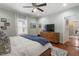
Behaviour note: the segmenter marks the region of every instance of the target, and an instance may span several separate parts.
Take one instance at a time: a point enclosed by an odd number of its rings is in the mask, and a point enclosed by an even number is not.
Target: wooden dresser
[[[59,33],[55,32],[40,32],[40,35],[45,38],[49,41],[55,43],[59,43],[59,37],[60,39]]]

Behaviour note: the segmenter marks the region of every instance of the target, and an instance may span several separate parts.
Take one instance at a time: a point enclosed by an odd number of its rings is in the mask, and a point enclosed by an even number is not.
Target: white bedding
[[[13,36],[15,37],[10,37],[11,47],[11,52],[10,53],[5,55],[6,56],[37,56],[44,52],[46,50],[51,47],[51,44],[49,43],[44,46],[37,42],[29,40],[25,38],[18,36]]]

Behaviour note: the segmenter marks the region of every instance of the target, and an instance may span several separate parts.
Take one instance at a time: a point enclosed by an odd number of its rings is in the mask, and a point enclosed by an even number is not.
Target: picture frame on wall
[[[6,30],[8,28],[5,26],[1,26],[2,31],[3,30]]]
[[[39,24],[38,27],[41,28],[41,24]]]
[[[10,23],[9,22],[5,22],[4,25],[5,26],[10,26]]]
[[[1,19],[1,24],[0,28],[3,30],[6,30],[9,25],[10,27],[10,23],[8,21],[7,23],[7,18],[1,18],[0,21]]]
[[[30,28],[36,28],[36,24],[34,23],[30,23]]]
[[[7,19],[5,18],[1,18],[1,22],[7,22]]]

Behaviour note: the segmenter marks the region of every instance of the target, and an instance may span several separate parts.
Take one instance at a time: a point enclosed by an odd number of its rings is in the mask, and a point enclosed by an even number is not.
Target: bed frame
[[[50,48],[48,49],[41,54],[40,56],[51,56],[51,49]]]

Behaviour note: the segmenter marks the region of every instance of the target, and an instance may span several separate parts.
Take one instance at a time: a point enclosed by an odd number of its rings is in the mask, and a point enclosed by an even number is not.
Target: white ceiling
[[[2,8],[10,10],[15,12],[15,11],[25,14],[29,14],[35,16],[39,16],[37,17],[41,16],[45,16],[48,15],[62,11],[63,11],[70,8],[74,7],[79,5],[78,3],[72,3],[66,4],[68,5],[64,7],[63,4],[64,3],[47,3],[47,6],[40,7],[45,11],[43,12],[38,11],[35,13],[32,12],[32,8],[23,8],[23,6],[31,6],[31,3],[0,3],[0,8]]]

